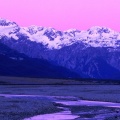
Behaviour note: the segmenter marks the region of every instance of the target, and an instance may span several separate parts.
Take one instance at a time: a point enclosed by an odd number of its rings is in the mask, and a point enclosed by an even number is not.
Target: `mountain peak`
[[[5,36],[9,38],[12,37],[15,39],[18,39],[16,35],[17,32],[19,32],[20,28],[16,23],[6,19],[0,18],[0,38],[3,36]]]
[[[6,19],[2,18],[0,18],[0,26],[6,26],[17,25],[16,23]]]
[[[63,32],[66,32],[71,33],[76,32],[80,32],[80,30],[76,29],[69,29]]]
[[[97,26],[93,26],[95,27],[90,27],[92,28],[88,29],[88,31],[100,33],[106,33],[115,32],[115,31],[109,28],[102,26],[104,27]]]

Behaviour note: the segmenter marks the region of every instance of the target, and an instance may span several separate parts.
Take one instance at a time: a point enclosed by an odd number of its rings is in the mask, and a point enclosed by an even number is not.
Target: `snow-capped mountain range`
[[[42,27],[40,26],[21,27],[14,22],[4,19],[0,19],[0,54],[1,56],[6,56],[14,61],[18,67],[13,67],[14,71],[20,67],[21,62],[23,63],[26,58],[22,57],[21,54],[23,54],[29,58],[30,60],[23,65],[24,67],[28,65],[26,70],[30,70],[29,69],[30,66],[31,71],[29,71],[30,75],[33,71],[34,75],[36,75],[36,70],[37,72],[38,73],[46,71],[44,75],[48,73],[52,77],[55,73],[56,70],[59,77],[60,76],[59,71],[67,71],[63,76],[67,76],[67,78],[71,77],[70,74],[75,77],[75,76],[81,78],[108,79],[120,79],[120,33],[113,30],[109,28],[96,26],[91,28],[87,30],[82,30],[70,29],[66,31],[60,31],[53,28]],[[8,65],[5,70],[1,61],[1,65],[6,72],[9,67],[8,63],[3,65]],[[18,62],[17,63],[12,59],[17,58]],[[51,64],[51,65],[47,64],[43,62],[44,60]],[[4,49],[3,45],[4,46],[5,46],[9,48],[10,49]],[[17,52],[14,56],[14,52],[10,52],[15,50]],[[13,62],[8,62],[14,66]],[[52,73],[52,67],[55,68]],[[20,62],[18,58],[23,58],[25,59],[20,59]],[[39,68],[37,69],[36,68],[39,64]],[[32,60],[37,58],[37,63],[36,60]],[[23,75],[25,71],[23,70]],[[0,59],[4,59],[2,57]],[[55,67],[57,66],[61,66],[59,67]],[[4,72],[7,74],[9,73]],[[40,67],[41,70],[39,70]],[[8,61],[10,60],[5,60]],[[22,71],[22,66],[21,69]],[[46,70],[48,69],[49,71]]]
[[[4,37],[2,36],[7,36],[8,38],[12,38],[16,40],[20,39],[19,38],[20,33],[21,34],[27,37],[28,40],[33,41],[37,43],[41,43],[49,49],[59,49],[63,47],[61,46],[69,46],[77,42],[81,42],[85,44],[87,48],[88,46],[95,47],[111,47],[116,48],[120,46],[120,33],[113,30],[109,28],[96,26],[91,28],[87,30],[82,30],[82,31],[74,29],[70,29],[66,31],[59,31],[53,28],[50,28],[38,26],[22,27],[21,27],[16,23],[9,20],[4,19],[0,19],[0,38]]]

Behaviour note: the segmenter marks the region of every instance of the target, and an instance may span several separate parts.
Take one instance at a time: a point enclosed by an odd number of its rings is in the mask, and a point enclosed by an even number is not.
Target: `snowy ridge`
[[[11,37],[15,39],[19,39],[18,38],[16,35],[16,34],[20,29],[20,27],[14,22],[10,22],[12,21],[6,20],[1,18],[0,21],[0,38],[3,36],[7,36],[8,38]]]
[[[28,40],[38,42],[36,43],[41,43],[47,47],[47,48],[52,49],[59,49],[63,47],[64,46],[68,46],[74,44],[72,43],[80,42],[85,43],[86,46],[99,47],[111,47],[115,48],[120,47],[120,33],[113,30],[109,28],[96,26],[89,29],[85,31],[81,31],[74,29],[70,29],[66,31],[59,31],[53,28],[50,28],[39,26],[21,27],[19,26],[14,22],[8,20],[2,19],[0,19],[0,38],[4,37],[2,36],[6,36],[9,38],[13,38],[16,40],[20,39],[19,38],[18,34],[20,34],[28,37]]]

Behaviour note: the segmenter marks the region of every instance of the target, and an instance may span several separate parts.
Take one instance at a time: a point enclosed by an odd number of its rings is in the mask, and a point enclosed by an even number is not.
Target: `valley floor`
[[[48,120],[47,118],[49,118],[49,120],[62,120],[68,119],[75,120],[98,120],[102,118],[101,120],[120,120],[120,86],[118,85],[0,85],[0,119],[3,120],[29,120],[30,116],[32,118],[31,120],[42,120],[43,117],[45,119],[43,120]],[[86,101],[87,99],[88,103],[86,105]],[[55,117],[55,115],[60,117]],[[97,103],[94,101],[98,101]],[[54,119],[52,118],[54,115]],[[92,105],[91,103],[92,100]],[[37,119],[36,118],[37,115]]]

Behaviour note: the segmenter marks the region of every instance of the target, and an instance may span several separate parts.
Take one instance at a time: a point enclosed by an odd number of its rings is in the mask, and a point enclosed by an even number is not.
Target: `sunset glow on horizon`
[[[74,28],[81,30],[85,30],[88,29],[93,26],[105,26],[117,31],[120,31],[120,0],[0,0],[0,17],[14,21],[21,26],[26,26],[35,25],[40,26],[51,27],[55,28],[59,30],[65,30],[69,29]]]

